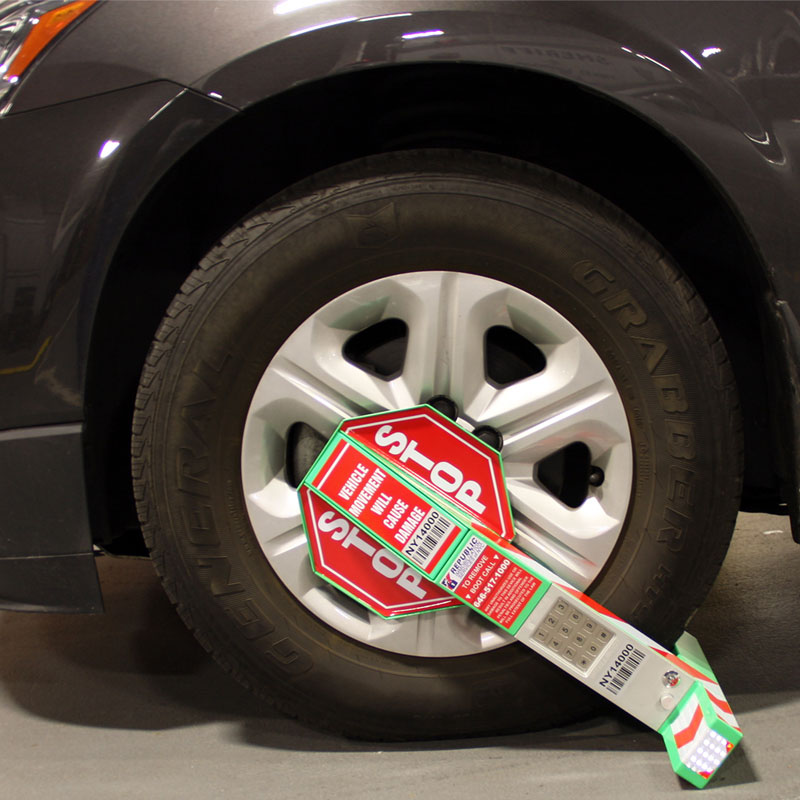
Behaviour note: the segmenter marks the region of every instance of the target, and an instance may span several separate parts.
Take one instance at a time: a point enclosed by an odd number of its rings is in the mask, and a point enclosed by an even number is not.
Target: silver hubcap
[[[515,543],[579,588],[586,588],[602,570],[620,534],[628,506],[632,482],[632,449],[627,419],[615,384],[597,353],[576,328],[551,307],[527,293],[491,278],[452,272],[420,272],[382,278],[338,296],[305,321],[282,346],[268,366],[254,394],[246,419],[242,453],[242,480],[251,524],[266,558],[289,591],[315,615],[349,637],[388,651],[427,657],[466,655],[496,648],[512,640],[468,610],[457,608],[387,621],[361,607],[317,577],[312,571],[296,492],[286,475],[287,438],[293,425],[302,421],[327,439],[343,418],[418,404],[435,395],[446,395],[456,401],[464,427],[491,425],[503,434],[502,454],[515,522]],[[347,355],[347,344],[357,332],[368,331],[383,320],[400,320],[406,325],[405,355],[398,373],[382,377]],[[605,477],[600,486],[588,486],[579,503],[567,503],[542,476],[540,464],[576,442]],[[534,346],[544,359],[535,373],[499,384],[486,374],[488,331],[507,328]]]

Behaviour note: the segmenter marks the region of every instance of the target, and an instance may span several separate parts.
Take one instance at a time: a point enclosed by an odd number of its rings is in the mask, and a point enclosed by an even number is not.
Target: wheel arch
[[[740,390],[745,420],[745,504],[777,506],[781,465],[776,462],[770,427],[770,380],[763,356],[765,345],[774,346],[761,298],[769,297],[770,289],[758,251],[744,224],[705,167],[662,130],[613,100],[562,79],[508,67],[471,64],[421,64],[383,67],[336,76],[300,86],[252,106],[215,130],[176,163],[138,208],[110,263],[93,329],[86,384],[89,491],[99,502],[93,519],[94,539],[110,545],[111,531],[136,530],[127,450],[135,389],[148,346],[167,305],[197,261],[241,217],[269,196],[313,173],[358,157],[394,150],[434,146],[482,150],[540,164],[580,182],[617,204],[655,237],[689,275],[710,310],[728,348]],[[108,393],[108,374],[115,374],[117,391]],[[136,292],[136,308],[124,300]]]

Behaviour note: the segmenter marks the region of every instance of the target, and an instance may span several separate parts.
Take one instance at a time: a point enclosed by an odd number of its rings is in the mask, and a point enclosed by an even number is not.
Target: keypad
[[[556,600],[539,627],[532,633],[531,640],[543,645],[569,662],[580,671],[586,674],[613,637],[613,631],[603,626],[599,620],[578,607],[571,605],[567,599],[561,597]]]

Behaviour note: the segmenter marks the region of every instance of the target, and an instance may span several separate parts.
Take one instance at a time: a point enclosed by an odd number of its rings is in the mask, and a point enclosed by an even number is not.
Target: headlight
[[[20,79],[24,71],[44,48],[63,30],[94,4],[96,0],[16,0],[0,1],[0,100],[4,97]]]

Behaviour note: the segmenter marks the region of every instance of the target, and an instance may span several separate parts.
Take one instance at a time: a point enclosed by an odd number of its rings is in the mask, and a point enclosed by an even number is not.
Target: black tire
[[[428,659],[387,652],[347,638],[313,616],[278,580],[258,546],[246,511],[239,474],[242,426],[255,387],[276,350],[298,325],[332,297],[381,276],[418,270],[459,269],[507,282],[546,301],[579,328],[605,362],[622,398],[631,431],[635,469],[625,530],[590,593],[616,613],[669,645],[708,591],[725,554],[737,511],[741,476],[740,419],[733,380],[721,339],[699,296],[665,254],[632,220],[581,186],[530,165],[481,154],[427,151],[381,155],[336,168],[290,189],[229,233],[188,277],[157,332],[141,378],[133,427],[133,473],[138,509],[147,544],[170,597],[199,640],[235,678],[286,712],[352,736],[387,739],[452,736],[529,729],[563,723],[597,706],[593,695],[517,643],[474,656]]]

